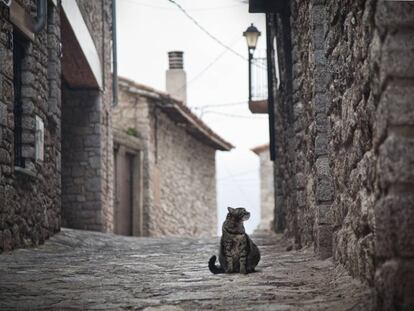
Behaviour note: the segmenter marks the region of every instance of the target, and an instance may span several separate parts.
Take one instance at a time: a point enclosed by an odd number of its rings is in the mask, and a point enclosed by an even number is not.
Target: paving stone
[[[370,310],[371,293],[369,289],[349,276],[341,266],[335,266],[330,259],[318,260],[311,249],[285,251],[288,244],[281,236],[269,234],[253,236],[263,255],[256,273],[246,275],[236,274],[211,274],[207,267],[208,258],[217,252],[218,239],[170,238],[147,238],[125,237],[86,231],[64,229],[39,248],[18,250],[0,255],[0,310],[40,309],[59,310],[77,309],[110,310],[120,309],[153,311],[204,310]]]

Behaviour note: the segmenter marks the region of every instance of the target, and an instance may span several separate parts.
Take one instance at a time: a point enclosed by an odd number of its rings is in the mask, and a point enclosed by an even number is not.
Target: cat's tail
[[[208,264],[209,268],[209,269],[213,274],[224,273],[224,269],[221,267],[215,265],[216,260],[216,256],[214,254],[210,259]]]

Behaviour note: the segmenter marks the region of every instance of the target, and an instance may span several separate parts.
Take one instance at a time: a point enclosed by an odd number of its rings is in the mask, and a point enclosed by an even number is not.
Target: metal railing
[[[268,99],[268,92],[267,69],[267,57],[254,57],[252,60],[252,80],[251,87],[252,101],[260,101]]]

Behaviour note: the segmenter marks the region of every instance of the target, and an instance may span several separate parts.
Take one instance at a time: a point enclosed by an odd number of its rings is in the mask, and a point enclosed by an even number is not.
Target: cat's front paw
[[[240,273],[243,274],[247,274],[247,272],[246,267],[242,266],[240,268]]]

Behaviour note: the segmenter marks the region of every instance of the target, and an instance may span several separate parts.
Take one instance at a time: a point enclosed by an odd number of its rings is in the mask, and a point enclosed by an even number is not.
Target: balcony
[[[252,59],[251,70],[251,100],[249,100],[249,109],[252,113],[259,114],[263,114],[268,113],[268,88],[267,65],[267,61],[266,57],[256,57]]]

